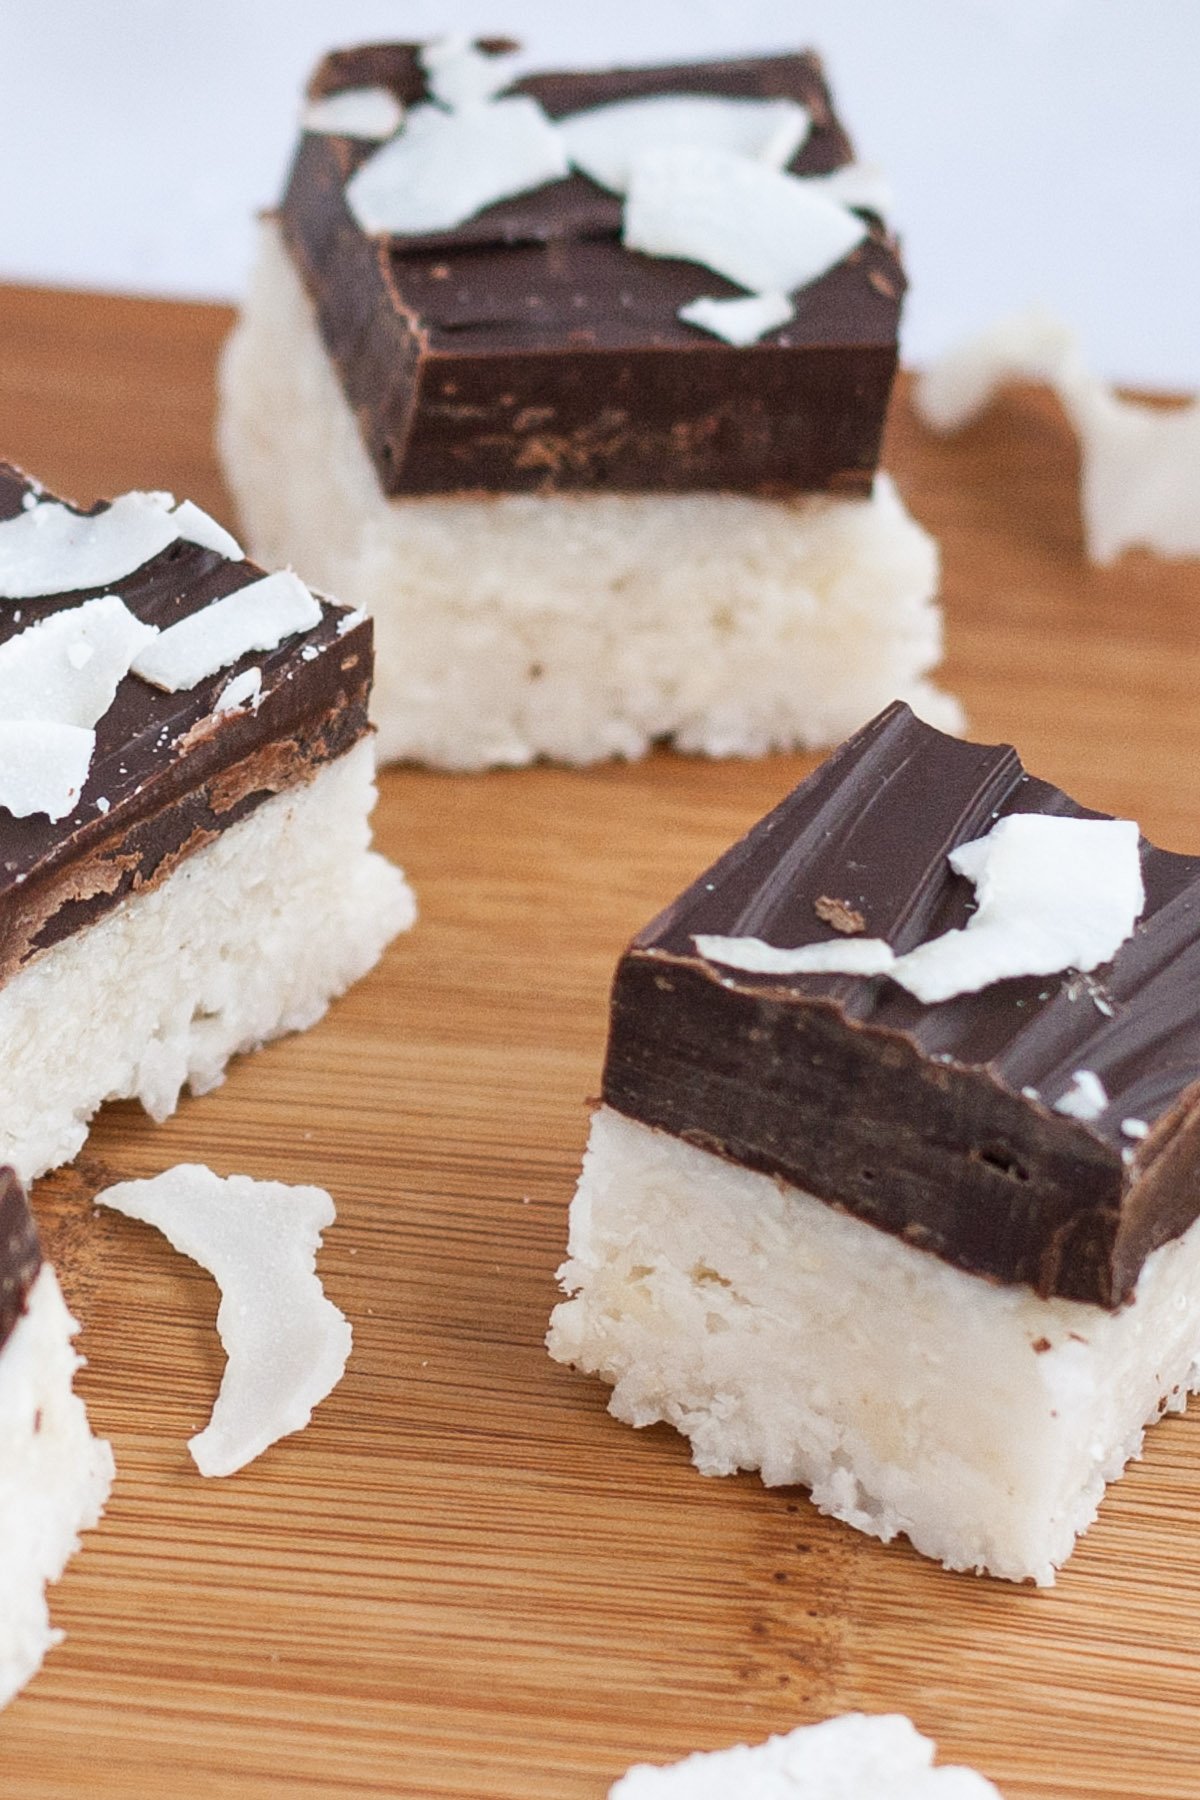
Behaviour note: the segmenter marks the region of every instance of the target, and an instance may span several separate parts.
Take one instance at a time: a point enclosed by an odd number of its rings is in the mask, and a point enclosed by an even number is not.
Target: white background
[[[864,157],[884,163],[893,179],[912,281],[904,350],[916,362],[1004,312],[1040,299],[1080,327],[1091,362],[1107,376],[1149,386],[1200,388],[1200,0],[594,0],[118,0],[0,0],[0,278],[218,298],[236,297],[246,276],[252,210],[275,199],[294,139],[297,93],[318,53],[332,45],[470,29],[522,36],[532,66],[669,59],[812,43],[825,52],[842,112]]]

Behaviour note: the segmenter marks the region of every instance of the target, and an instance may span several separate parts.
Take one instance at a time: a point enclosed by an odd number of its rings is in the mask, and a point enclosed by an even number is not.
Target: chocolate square
[[[797,294],[795,318],[754,345],[736,348],[679,321],[678,307],[703,295],[736,295],[742,290],[695,264],[627,251],[620,241],[621,201],[579,174],[486,209],[453,231],[405,237],[365,235],[346,206],[344,184],[375,147],[350,137],[303,134],[279,212],[283,235],[315,309],[321,333],[386,495],[515,490],[733,490],[784,495],[811,489],[865,495],[875,470],[897,354],[897,329],[905,281],[894,240],[878,220],[851,256]],[[799,174],[827,173],[853,159],[816,56],[805,54],[664,68],[534,75],[513,84],[556,117],[609,101],[671,92],[798,100],[810,110],[814,128],[790,167]],[[415,45],[391,45],[334,53],[319,66],[308,89],[313,98],[362,85],[386,86],[407,106],[425,96]]]

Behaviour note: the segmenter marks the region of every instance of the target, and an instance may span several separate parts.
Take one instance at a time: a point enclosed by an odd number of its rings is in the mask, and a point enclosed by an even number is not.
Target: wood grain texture
[[[119,1473],[109,1513],[52,1597],[67,1640],[0,1722],[0,1790],[34,1800],[387,1795],[472,1800],[598,1800],[628,1763],[759,1736],[850,1708],[899,1710],[1021,1800],[1196,1800],[1200,1779],[1200,1417],[1165,1421],[1051,1592],[959,1577],[816,1515],[802,1494],[698,1477],[668,1429],[635,1434],[606,1415],[604,1390],[550,1363],[541,1346],[602,1047],[610,969],[625,938],[812,765],[801,757],[715,765],[658,754],[639,766],[450,778],[403,770],[383,776],[377,837],[415,881],[422,922],[316,1029],[236,1065],[224,1087],[157,1129],[129,1105],[106,1111],[78,1164],[38,1184],[37,1209],[84,1328],[84,1389],[96,1428],[113,1438]],[[1021,389],[958,440],[929,440],[899,405],[888,456],[911,507],[943,540],[950,655],[945,678],[965,696],[976,737],[1015,741],[1032,767],[1092,804],[1133,815],[1170,848],[1200,850],[1200,567],[1132,556],[1105,572],[1082,563],[1070,435],[1046,394]],[[150,1230],[90,1207],[97,1186],[183,1160],[330,1187],[340,1209],[321,1261],[328,1290],[354,1321],[356,1347],[346,1379],[306,1430],[230,1481],[202,1482],[184,1445],[205,1418],[220,1374],[213,1285]],[[229,516],[209,446],[212,362],[229,317],[218,309],[14,290],[0,293],[0,450],[80,500],[135,485],[170,486]]]

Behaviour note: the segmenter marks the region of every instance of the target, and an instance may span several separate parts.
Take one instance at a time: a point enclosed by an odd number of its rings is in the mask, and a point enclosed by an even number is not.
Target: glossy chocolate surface
[[[37,1232],[24,1190],[12,1167],[2,1166],[0,1170],[0,1348],[1,1350],[24,1312],[29,1291],[40,1269],[42,1260]]]
[[[1200,1216],[1200,860],[1141,844],[1146,906],[1141,920],[1112,963],[1092,974],[1013,979],[928,1007],[884,977],[750,975],[704,962],[693,934],[758,936],[783,948],[835,938],[816,902],[835,896],[862,914],[866,931],[903,952],[968,919],[974,888],[950,870],[947,853],[1013,811],[1099,817],[1025,772],[1013,749],[964,743],[932,730],[896,704],[849,741],[635,939],[617,970],[603,1098],[620,1111],[749,1167],[776,1175],[973,1273],[1113,1309],[1129,1298],[1146,1255]],[[1109,1098],[1104,1114],[1089,1124],[1053,1110],[1081,1067],[1096,1072]],[[1151,1127],[1142,1140],[1121,1131],[1131,1117]]]
[[[376,147],[345,136],[303,135],[279,215],[285,240],[314,305],[323,337],[386,494],[545,489],[674,490],[709,488],[780,493],[819,489],[866,493],[875,469],[892,378],[904,278],[894,242],[878,223],[852,256],[796,295],[796,318],[755,345],[737,349],[678,320],[678,307],[702,295],[733,295],[743,291],[693,263],[630,252],[620,243],[621,201],[579,174],[488,208],[453,231],[409,237],[367,237],[344,203],[344,182]],[[537,75],[515,83],[555,116],[618,99],[673,91],[798,100],[809,108],[814,128],[790,167],[799,174],[823,174],[851,160],[851,144],[834,113],[818,59],[800,55],[654,69]],[[335,53],[320,65],[309,88],[314,97],[361,85],[385,85],[409,106],[426,93],[414,45],[392,45]]]
[[[339,636],[348,613],[325,601],[320,622],[311,632],[291,636],[270,653],[253,652],[179,694],[167,694],[130,674],[120,683],[114,703],[97,725],[96,749],[87,783],[75,812],[56,823],[39,814],[20,820],[0,808],[0,980],[39,952],[91,923],[126,896],[157,885],[180,861],[274,794],[306,779],[319,765],[346,750],[368,730],[367,705],[372,668],[371,625],[365,618]],[[263,571],[249,561],[234,562],[198,545],[178,541],[133,573],[105,586],[145,622],[165,627],[260,578]],[[80,604],[91,595],[82,592],[15,602],[0,599],[0,643],[49,614]],[[260,705],[214,716],[215,701],[236,673],[257,666],[263,672]],[[18,471],[0,462],[0,520],[17,515],[32,483]]]

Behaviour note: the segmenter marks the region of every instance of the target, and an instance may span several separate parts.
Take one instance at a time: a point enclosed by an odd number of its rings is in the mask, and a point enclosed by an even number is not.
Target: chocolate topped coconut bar
[[[107,1097],[138,1095],[157,1116],[172,1110],[181,1085],[213,1086],[231,1053],[319,1015],[328,999],[369,966],[412,910],[402,879],[369,852],[371,624],[365,617],[315,596],[292,574],[265,576],[207,514],[166,494],[131,494],[86,513],[55,499],[7,464],[0,471],[0,1148],[26,1178],[76,1152],[93,1110]],[[345,814],[327,836],[324,813],[340,791]],[[77,1034],[68,1058],[57,1049],[68,1029]],[[304,975],[290,962],[304,944]]]
[[[716,754],[830,739],[898,690],[948,724],[954,709],[922,680],[939,653],[933,550],[876,471],[905,282],[880,176],[856,163],[815,55],[515,77],[508,45],[448,40],[337,51],[314,72],[298,147],[279,212],[266,222],[259,272],[224,363],[221,445],[252,541],[271,559],[282,556],[376,614],[381,654],[376,703],[383,752],[458,766],[637,753],[657,737]]]
[[[686,1430],[706,1471],[758,1466],[767,1481],[805,1481],[821,1507],[886,1538],[900,1531],[947,1564],[1048,1581],[1152,1419],[1195,1387],[1200,1328],[1200,858],[1169,854],[1027,773],[1011,748],[958,743],[892,706],[835,754],[634,939],[617,967],[601,1105],[580,1187],[551,1350],[614,1381],[613,1410],[639,1424],[666,1416]]]
[[[36,1672],[46,1652],[63,1635],[51,1629],[44,1589],[61,1575],[67,1559],[78,1547],[78,1533],[96,1524],[112,1480],[113,1460],[109,1445],[92,1437],[82,1401],[72,1391],[73,1374],[79,1363],[70,1343],[77,1327],[66,1310],[53,1269],[42,1258],[37,1232],[23,1187],[12,1168],[0,1167],[0,1707],[4,1707]]]

